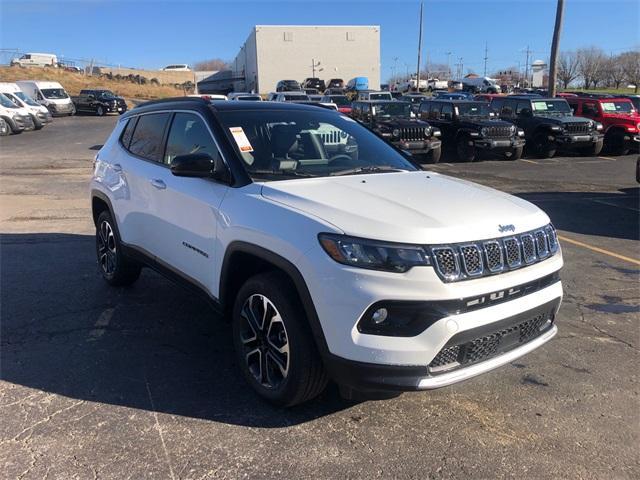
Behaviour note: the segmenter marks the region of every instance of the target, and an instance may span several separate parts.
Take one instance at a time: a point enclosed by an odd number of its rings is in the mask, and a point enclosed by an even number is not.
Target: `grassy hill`
[[[131,103],[135,100],[146,100],[178,96],[182,96],[186,93],[181,89],[166,85],[140,85],[124,80],[111,80],[104,78],[94,77],[52,68],[22,67],[0,67],[0,82],[14,82],[18,80],[42,80],[59,82],[70,95],[78,95],[81,89],[90,88],[103,88],[111,90],[116,94],[125,98]]]

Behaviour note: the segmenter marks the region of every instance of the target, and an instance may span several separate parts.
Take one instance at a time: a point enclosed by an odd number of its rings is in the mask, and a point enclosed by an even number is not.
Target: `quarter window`
[[[129,147],[129,151],[136,155],[149,160],[157,162],[162,162],[163,156],[163,141],[165,129],[170,116],[170,113],[159,113],[157,114],[148,114],[140,116],[131,139]]]
[[[442,107],[440,117],[442,119],[451,119],[453,114],[453,108],[452,104],[447,103],[442,105]]]
[[[164,158],[164,163],[169,164],[176,156],[197,153],[205,153],[214,159],[218,154],[218,150],[215,143],[202,119],[195,114],[187,113],[177,113],[172,122],[168,138],[166,152]]]
[[[123,146],[127,149],[129,149],[129,146],[135,126],[137,118],[135,117],[128,120],[124,130],[121,137],[121,142]]]

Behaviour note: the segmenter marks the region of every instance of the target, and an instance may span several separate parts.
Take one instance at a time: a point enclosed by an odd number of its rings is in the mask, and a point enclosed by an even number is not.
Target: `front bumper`
[[[110,113],[119,113],[121,114],[127,111],[127,108],[126,103],[120,103],[116,104],[109,104],[107,107],[107,111]]]
[[[584,147],[599,141],[603,141],[604,137],[604,134],[593,132],[592,133],[576,134],[561,134],[555,136],[555,142],[561,146],[569,148],[574,147],[578,148],[580,147]]]
[[[443,387],[474,377],[504,365],[534,350],[550,340],[557,332],[554,318],[561,301],[559,297],[546,303],[497,322],[480,327],[476,327],[453,336],[429,365],[385,365],[352,361],[330,354],[325,362],[329,375],[340,385],[362,392],[401,391],[425,390]],[[433,363],[442,363],[438,357],[450,357],[448,365],[434,367]],[[536,329],[531,328],[533,320],[537,320]],[[455,348],[458,354],[451,356],[450,351]]]
[[[525,145],[525,139],[520,137],[513,137],[511,138],[501,138],[495,139],[489,138],[485,138],[474,140],[474,146],[477,148],[490,150],[497,149],[512,149],[522,147]]]
[[[393,144],[398,148],[402,150],[408,151],[413,154],[420,154],[427,153],[433,150],[441,147],[442,142],[435,137],[431,137],[433,138],[422,140],[417,141],[411,140],[402,140],[392,141]]]
[[[59,104],[49,103],[47,107],[52,116],[57,116],[72,115],[76,113],[76,109],[73,103],[65,104]]]

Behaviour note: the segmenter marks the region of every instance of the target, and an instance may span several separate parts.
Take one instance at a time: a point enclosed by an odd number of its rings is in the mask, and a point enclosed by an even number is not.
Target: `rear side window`
[[[134,130],[129,147],[129,151],[133,154],[152,161],[158,162],[162,162],[163,158],[163,141],[165,129],[170,116],[170,113],[159,113],[157,114],[148,114],[140,116]]]
[[[168,138],[166,152],[164,158],[164,163],[169,164],[176,156],[188,154],[201,153],[206,153],[212,158],[218,157],[218,150],[214,141],[206,126],[200,117],[194,114],[188,113],[177,113],[172,122]]]
[[[126,125],[121,136],[121,142],[124,147],[128,150],[130,144],[133,133],[137,119],[136,117],[135,117],[128,120]]]

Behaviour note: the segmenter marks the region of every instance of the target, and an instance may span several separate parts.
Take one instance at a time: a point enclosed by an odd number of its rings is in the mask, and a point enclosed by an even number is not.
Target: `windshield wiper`
[[[249,170],[249,174],[266,175],[286,175],[296,177],[303,177],[305,178],[316,177],[316,175],[290,170],[271,170],[264,169],[260,170]]]
[[[393,172],[405,172],[410,170],[408,170],[385,165],[381,166],[369,166],[359,167],[348,169],[338,171],[330,173],[330,176],[338,176],[358,174],[376,173]]]

